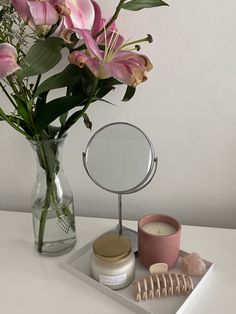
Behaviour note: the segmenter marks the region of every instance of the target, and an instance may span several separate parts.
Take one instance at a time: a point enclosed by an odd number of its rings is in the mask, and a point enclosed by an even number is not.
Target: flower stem
[[[47,187],[45,199],[44,207],[41,213],[40,220],[39,230],[38,239],[38,251],[41,255],[43,246],[44,240],[44,235],[46,222],[47,218],[48,210],[50,206],[50,201],[52,185],[52,181],[50,182],[51,181],[47,179]]]
[[[15,109],[16,107],[16,105],[12,98],[9,94],[6,89],[0,81],[0,86],[7,97],[14,107]]]
[[[47,153],[44,147],[43,143],[39,143],[40,151],[39,150],[40,156],[37,158],[41,159],[43,168],[45,170],[46,176],[46,193],[44,202],[44,206],[41,213],[40,217],[40,221],[38,237],[38,252],[42,254],[42,250],[44,242],[45,225],[46,225],[48,210],[50,206],[51,192],[52,194],[53,184],[53,175],[48,164]]]
[[[38,75],[35,85],[33,92],[34,95],[39,85],[41,78],[42,75]]]
[[[93,100],[93,98],[97,90],[97,88],[99,80],[97,77],[94,82],[93,89],[89,98],[88,98],[87,102],[84,106],[82,110],[81,110],[79,115],[77,119],[77,120],[81,118],[84,114]],[[63,126],[62,126],[58,135],[58,137],[62,137],[64,134],[69,128],[66,128],[66,124]],[[71,124],[70,128],[72,126]]]

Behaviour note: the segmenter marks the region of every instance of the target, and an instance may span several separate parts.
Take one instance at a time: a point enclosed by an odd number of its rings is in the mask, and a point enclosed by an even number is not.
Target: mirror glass
[[[85,153],[85,159],[84,161],[88,172],[93,181],[101,187],[109,191],[116,193],[127,191],[136,188],[146,180],[153,168],[154,152],[150,141],[144,133],[138,128],[128,123],[120,122],[107,125],[96,132],[90,140]]]

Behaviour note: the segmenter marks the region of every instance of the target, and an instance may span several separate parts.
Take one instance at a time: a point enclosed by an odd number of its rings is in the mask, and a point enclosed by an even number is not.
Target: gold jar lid
[[[131,251],[131,245],[129,239],[123,236],[116,235],[112,234],[107,234],[101,236],[94,241],[93,246],[93,250],[96,256],[106,261],[110,262],[114,262],[119,261],[123,259],[129,255]]]

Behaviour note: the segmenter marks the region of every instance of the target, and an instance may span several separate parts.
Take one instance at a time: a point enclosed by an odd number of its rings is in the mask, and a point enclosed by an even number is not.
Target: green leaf
[[[108,104],[113,105],[115,106],[116,105],[111,102],[107,100],[100,98],[96,96],[94,96],[92,102],[99,101],[104,102]]]
[[[60,131],[60,127],[49,125],[47,129],[47,132],[49,136],[50,139],[55,138],[56,134]]]
[[[48,126],[50,123],[63,114],[67,112],[77,106],[82,106],[85,100],[86,100],[86,95],[82,94],[78,96],[66,96],[55,99],[47,103],[43,103],[39,106],[36,107],[35,128],[37,133],[38,133]]]
[[[85,126],[90,130],[92,129],[92,123],[89,118],[87,114],[85,113],[84,112],[83,117]]]
[[[27,107],[27,104],[19,97],[15,95],[11,96],[13,97],[17,105],[16,109],[19,116],[23,118],[23,119],[26,123],[30,124],[31,122],[29,114]]]
[[[68,44],[65,44],[63,40],[60,38],[49,37],[44,40],[37,40],[33,46],[29,50],[21,65],[22,70],[18,72],[18,79],[21,80],[26,76],[30,77],[31,76],[43,74],[51,69],[60,61],[62,56],[61,51],[64,47],[68,47]]]
[[[134,95],[136,90],[136,88],[131,86],[127,86],[126,92],[122,100],[123,101],[125,102],[130,100]]]
[[[82,71],[82,85],[84,93],[88,96],[90,96],[93,91],[95,79],[96,79],[92,72],[90,71],[88,67],[83,67],[81,73]]]
[[[77,111],[70,116],[66,122],[63,128],[62,134],[64,133],[78,121],[83,115],[83,110],[78,110],[80,111]]]
[[[115,87],[113,86],[103,86],[105,87],[100,87],[97,92],[96,95],[98,98],[102,98],[107,95],[107,94],[115,89]]]
[[[40,96],[38,96],[36,104],[36,112],[38,107],[39,108],[45,104],[47,100],[48,91],[43,92]]]
[[[41,84],[36,91],[35,97],[46,91],[49,91],[55,89],[79,84],[79,83],[81,79],[81,70],[78,66],[71,64],[69,64],[63,71],[50,77]]]
[[[98,89],[96,95],[98,98],[102,98],[106,95],[111,91],[115,90],[114,84],[115,85],[120,85],[124,84],[112,77],[111,78],[100,80],[98,85]]]
[[[132,0],[128,2],[127,2],[122,5],[122,8],[127,10],[136,11],[146,8],[149,8],[161,6],[168,6],[168,4],[161,0]]]
[[[68,114],[68,112],[67,112],[63,114],[59,117],[59,118],[61,126],[64,127]]]
[[[27,107],[27,109],[30,113],[32,110],[32,108],[34,103],[32,98],[30,99],[29,99],[26,105]]]

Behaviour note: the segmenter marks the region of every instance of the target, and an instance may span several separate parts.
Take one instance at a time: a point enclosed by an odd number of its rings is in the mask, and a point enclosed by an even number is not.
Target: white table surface
[[[68,254],[58,257],[48,257],[40,256],[35,250],[33,244],[33,235],[31,214],[26,213],[8,212],[0,211],[0,314],[75,314],[124,314],[133,313],[122,305],[99,292],[64,270],[61,266],[61,262],[65,260],[77,250],[116,224],[116,220],[96,218],[76,217],[77,236],[78,240],[77,246]],[[189,314],[210,313],[236,314],[236,230],[190,226],[183,226],[181,244],[181,249],[191,252],[196,251],[206,259],[214,263],[215,267],[208,280],[184,311]],[[136,227],[137,222],[126,220],[125,225],[129,227]]]

